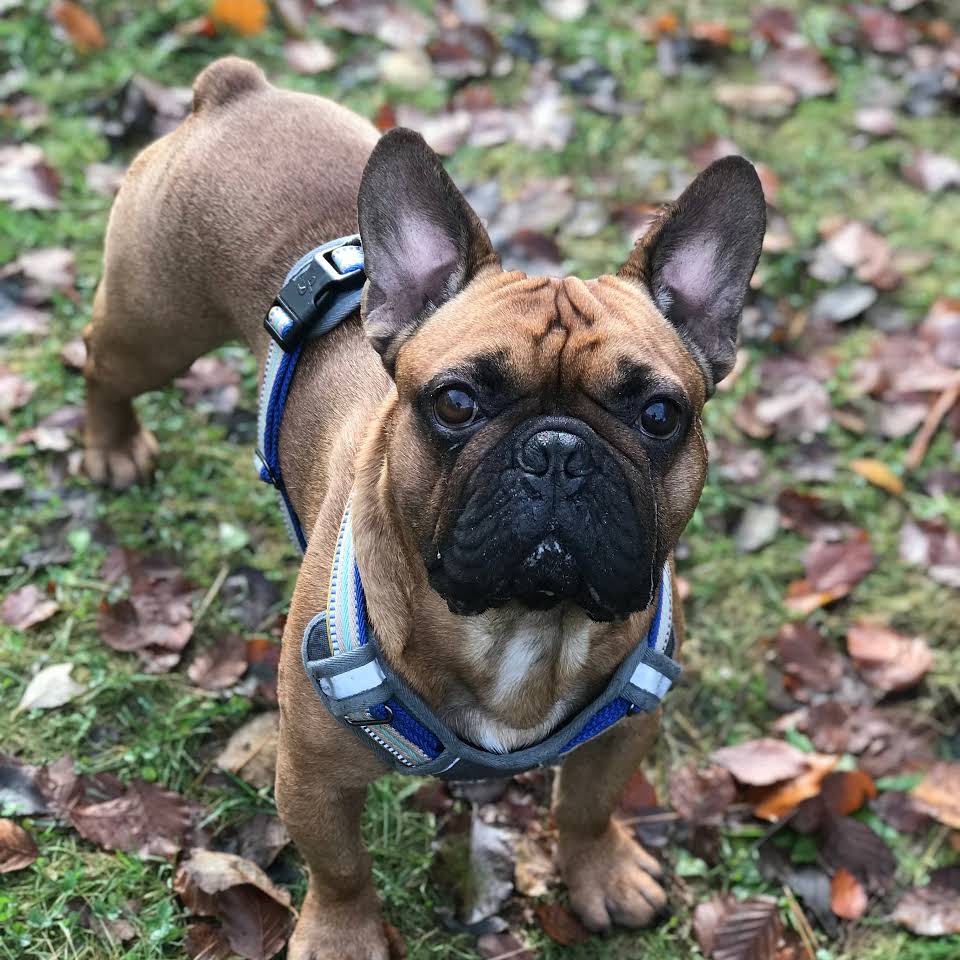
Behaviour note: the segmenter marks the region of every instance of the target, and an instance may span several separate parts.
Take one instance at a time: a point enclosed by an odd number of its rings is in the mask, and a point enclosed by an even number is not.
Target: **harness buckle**
[[[317,252],[285,283],[264,319],[264,327],[285,353],[293,349],[321,314],[325,313],[341,293],[358,289],[365,281],[362,247],[359,234],[343,238],[337,245]]]
[[[389,724],[394,720],[394,713],[391,707],[387,704],[382,704],[383,709],[387,712],[383,718],[368,718],[362,719],[352,718],[348,716],[343,717],[346,723],[352,726],[373,726]]]

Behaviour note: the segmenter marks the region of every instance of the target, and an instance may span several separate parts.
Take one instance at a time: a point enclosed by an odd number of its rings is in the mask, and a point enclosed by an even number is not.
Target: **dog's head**
[[[640,243],[617,275],[587,281],[533,277],[503,271],[484,228],[424,141],[411,131],[395,130],[381,139],[369,160],[359,194],[359,220],[369,280],[362,307],[367,333],[397,385],[383,425],[386,489],[402,525],[423,558],[431,585],[455,613],[472,614],[513,601],[535,609],[571,600],[599,622],[619,619],[647,607],[659,582],[659,571],[693,513],[704,482],[707,458],[699,421],[702,404],[734,364],[739,317],[764,234],[764,201],[756,172],[743,158],[725,157],[703,172]]]

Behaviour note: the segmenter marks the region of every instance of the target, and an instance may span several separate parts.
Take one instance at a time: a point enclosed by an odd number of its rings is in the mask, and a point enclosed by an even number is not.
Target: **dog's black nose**
[[[544,430],[533,434],[522,445],[519,455],[519,464],[532,488],[538,493],[546,493],[551,488],[569,495],[575,493],[583,486],[584,480],[594,469],[588,445],[581,437],[569,432],[553,430]]]

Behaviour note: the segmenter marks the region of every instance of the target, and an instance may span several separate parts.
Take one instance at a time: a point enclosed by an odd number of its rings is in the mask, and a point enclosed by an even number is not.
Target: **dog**
[[[722,158],[700,174],[639,242],[617,272],[594,279],[532,277],[503,269],[480,220],[419,134],[399,128],[381,136],[369,122],[327,99],[275,89],[249,61],[228,57],[207,67],[194,82],[192,113],[178,129],[146,148],[131,165],[114,204],[106,236],[104,268],[87,330],[85,470],[94,481],[120,488],[149,479],[158,444],[134,414],[132,398],[167,384],[202,354],[234,338],[246,342],[264,369],[271,340],[262,324],[294,260],[322,243],[360,230],[366,275],[360,312],[304,346],[286,401],[277,464],[307,541],[284,633],[279,679],[281,721],[276,783],[278,812],[309,867],[309,886],[289,948],[292,960],[383,960],[389,953],[359,824],[367,788],[389,765],[331,713],[304,667],[302,640],[327,602],[348,503],[357,565],[382,667],[468,749],[508,757],[548,738],[601,693],[671,599],[672,552],[699,499],[708,465],[701,408],[734,363],[740,315],[763,240],[766,207],[756,172],[742,157]],[[554,795],[560,867],[574,909],[591,930],[649,925],[665,904],[659,865],[612,816],[625,785],[657,737],[659,710],[631,711],[626,717],[567,754]],[[679,604],[674,602],[676,641],[682,639]]]

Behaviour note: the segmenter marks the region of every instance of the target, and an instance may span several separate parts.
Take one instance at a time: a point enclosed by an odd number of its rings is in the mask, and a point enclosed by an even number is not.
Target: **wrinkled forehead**
[[[704,377],[671,324],[660,313],[644,290],[636,284],[609,275],[586,281],[575,278],[530,277],[514,271],[479,278],[429,318],[399,353],[396,377],[399,391],[412,390],[445,372],[471,368],[478,358],[499,358],[509,366],[511,377],[520,387],[535,390],[548,379],[572,390],[608,385],[632,367],[655,370],[658,378],[676,384],[696,406],[705,400]]]

